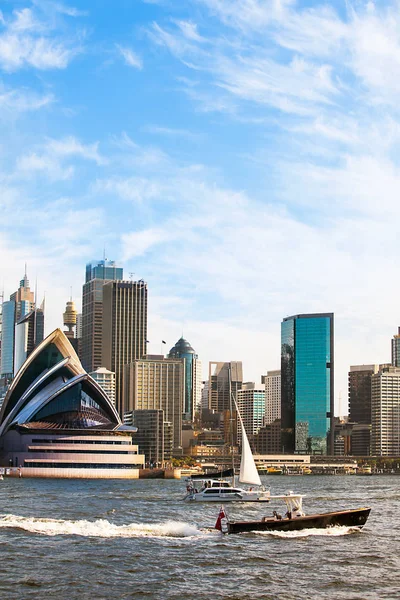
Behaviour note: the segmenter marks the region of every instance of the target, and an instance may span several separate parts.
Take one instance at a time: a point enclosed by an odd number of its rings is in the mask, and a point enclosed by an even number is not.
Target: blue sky
[[[291,0],[82,0],[74,3],[0,0],[0,128],[1,278],[6,297],[16,289],[26,261],[31,282],[37,277],[39,294],[47,293],[47,331],[59,326],[70,291],[79,306],[85,263],[105,255],[124,266],[126,274],[149,281],[149,351],[158,352],[163,338],[171,348],[183,331],[206,365],[209,360],[243,360],[245,379],[258,381],[262,373],[279,367],[281,318],[303,312],[336,312],[336,402],[341,392],[341,412],[345,412],[347,371],[350,364],[390,362],[390,339],[398,326],[398,271],[399,172],[400,15],[398,2],[306,2]]]

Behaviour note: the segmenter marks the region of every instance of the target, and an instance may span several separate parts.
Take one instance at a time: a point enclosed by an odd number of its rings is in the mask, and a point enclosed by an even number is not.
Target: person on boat
[[[273,512],[274,521],[275,520],[282,520],[282,516],[280,514],[279,515],[275,509]]]
[[[286,514],[286,516],[289,520],[292,519],[292,511],[288,510]]]

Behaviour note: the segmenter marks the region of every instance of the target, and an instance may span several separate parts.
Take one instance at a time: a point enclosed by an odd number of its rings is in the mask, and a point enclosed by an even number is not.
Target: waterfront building
[[[194,417],[194,413],[201,400],[201,361],[198,360],[198,356],[187,340],[181,337],[170,351],[167,358],[184,359],[185,380],[184,419],[192,421]]]
[[[232,405],[231,398],[231,392],[236,397],[238,390],[242,388],[243,378],[242,362],[238,361],[230,362],[209,362],[209,387],[208,408],[218,412],[230,411]]]
[[[137,478],[139,468],[143,467],[144,457],[139,455],[137,447],[132,444],[132,431],[124,427],[114,407],[103,390],[84,370],[71,344],[61,330],[57,329],[37,346],[19,370],[7,392],[0,413],[0,464],[19,471],[23,477]]]
[[[90,373],[90,375],[98,384],[104,391],[114,406],[115,406],[115,388],[116,390],[115,381],[115,373],[103,367],[99,367],[96,371]]]
[[[265,391],[265,426],[281,418],[281,370],[274,370],[272,371],[268,371],[266,376],[264,377]]]
[[[334,377],[334,344],[333,313],[320,313],[318,314],[302,314],[284,318],[281,327],[281,409],[282,431],[282,451],[290,453],[321,454],[333,454]]]
[[[103,336],[102,366],[115,373],[116,381],[116,406],[119,413],[123,418],[124,411],[129,409],[124,407],[123,370],[125,366],[146,356],[147,328],[147,298],[148,294],[147,285],[143,280],[137,281],[109,281],[103,285],[103,318],[102,322]]]
[[[137,410],[162,410],[164,415],[164,422],[172,424],[173,438],[173,451],[175,455],[180,454],[182,450],[182,419],[184,403],[185,384],[184,373],[184,359],[165,359],[162,355],[159,359],[148,359],[136,360],[124,367],[123,387],[124,391],[124,414]]]
[[[103,365],[102,360],[103,336],[103,285],[110,281],[119,280],[123,280],[123,268],[117,267],[115,261],[110,261],[104,260],[92,262],[86,265],[86,271],[85,282],[83,286],[82,305],[82,315],[81,336],[79,336],[79,331],[77,338],[81,337],[81,352],[82,365],[87,372],[92,372]]]
[[[34,308],[26,315],[20,318],[15,327],[14,354],[14,376],[27,358],[38,344],[44,340],[44,313],[43,308]]]
[[[400,368],[390,366],[381,368],[377,373],[373,374],[371,378],[371,414],[372,418],[371,439],[371,453],[375,456],[400,456]]]
[[[252,440],[264,424],[265,412],[265,388],[260,386],[256,387],[255,382],[247,382],[242,384],[242,388],[236,392],[236,400],[246,433],[249,439]],[[237,434],[238,443],[241,444],[241,437],[242,439],[240,423],[238,423]]]

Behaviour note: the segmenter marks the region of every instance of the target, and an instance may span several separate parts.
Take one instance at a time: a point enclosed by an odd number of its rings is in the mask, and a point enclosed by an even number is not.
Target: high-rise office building
[[[281,418],[281,370],[274,370],[272,371],[268,371],[266,376],[264,377],[265,389],[265,425],[272,423],[276,420]]]
[[[162,410],[165,423],[172,423],[174,454],[182,451],[182,420],[185,388],[184,367],[184,359],[160,358],[136,360],[124,367],[124,416],[138,410]]]
[[[372,364],[370,365],[360,365],[350,366],[350,370],[348,374],[348,398],[349,402],[348,407],[349,416],[348,421],[354,423],[367,424],[371,425],[371,378],[373,374],[377,373],[380,365]]]
[[[184,418],[187,420],[193,420],[195,411],[201,400],[201,363],[198,359],[198,356],[187,340],[181,337],[170,351],[168,355],[169,358],[174,358],[183,359],[185,363],[185,391],[184,414]]]
[[[26,315],[22,317],[15,326],[14,357],[14,377],[18,371],[28,357],[33,351],[44,339],[44,312],[43,308],[35,308]]]
[[[284,318],[281,327],[281,408],[282,430],[282,450],[286,453],[323,454],[333,454],[333,436],[334,392],[334,313],[321,313],[319,314],[302,314]]]
[[[248,435],[249,441],[252,441],[254,437],[264,425],[265,409],[265,388],[261,386],[256,386],[254,382],[247,382],[242,384],[242,388],[236,392],[236,400],[246,433]],[[239,422],[238,424],[237,436],[239,444],[241,443],[241,428]]]
[[[147,284],[142,280],[137,281],[110,281],[104,284],[103,289],[102,349],[102,366],[115,373],[116,379],[116,407],[122,418],[124,413],[123,369],[125,365],[131,364],[135,360],[143,359],[146,355],[147,329]]]
[[[243,378],[242,362],[238,361],[230,362],[209,362],[209,409],[219,412],[230,411],[232,405],[231,392],[236,396],[237,391],[242,388]]]
[[[103,285],[110,281],[119,280],[123,280],[123,269],[116,266],[116,262],[104,260],[94,262],[86,264],[86,273],[85,282],[83,286],[82,306],[81,349],[81,361],[84,369],[88,372],[92,372],[102,366],[103,328]]]
[[[20,282],[20,286],[17,291],[10,295],[10,301],[3,302],[2,313],[2,346],[1,369],[0,375],[7,380],[11,380],[15,371],[14,364],[15,342],[15,325],[19,322],[21,318],[29,314],[35,307],[35,301],[34,294],[30,289],[26,271],[24,277]]]
[[[400,456],[400,368],[389,366],[381,369],[371,377],[371,410],[372,420],[371,443],[371,454],[375,456]]]
[[[396,367],[400,367],[400,326],[398,329],[398,333],[394,335],[391,341],[391,362],[392,366]]]

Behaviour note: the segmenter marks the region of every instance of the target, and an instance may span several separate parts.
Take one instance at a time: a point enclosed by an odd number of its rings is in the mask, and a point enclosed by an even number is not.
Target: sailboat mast
[[[230,417],[230,435],[231,441],[230,439],[231,444],[230,449],[232,457],[232,467],[233,471],[232,478],[232,486],[235,487],[235,468],[234,445],[233,416],[232,394],[231,375],[231,363],[229,363],[228,370],[229,397]]]

